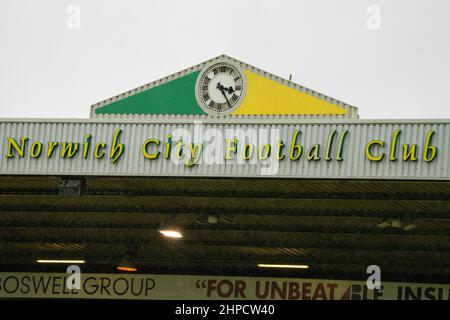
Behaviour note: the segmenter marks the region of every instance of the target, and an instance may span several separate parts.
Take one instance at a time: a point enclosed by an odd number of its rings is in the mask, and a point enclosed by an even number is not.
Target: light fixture
[[[397,228],[397,229],[401,228],[405,231],[409,231],[417,227],[417,226],[411,223],[405,225],[403,221],[397,218],[391,218],[389,219],[385,219],[385,220],[376,226],[379,228],[386,228],[390,227],[393,228]]]
[[[199,217],[196,217],[192,219],[198,224],[204,225],[207,224],[232,224],[232,221],[224,218],[218,215],[208,215],[204,214]]]
[[[182,238],[183,236],[183,228],[178,224],[174,222],[175,216],[176,215],[172,215],[172,216],[164,221],[161,225],[158,230],[159,233],[166,237],[171,238]]]
[[[181,228],[177,226],[171,225],[166,225],[168,226],[163,226],[158,230],[163,236],[171,238],[182,238],[183,236],[183,234]]]
[[[207,219],[207,223],[210,224],[217,224],[218,222],[218,217],[213,215],[208,215]]]
[[[382,221],[382,222],[377,225],[378,228],[390,228],[394,227],[397,228],[401,227],[401,223],[399,219],[387,218]]]
[[[390,224],[387,220],[385,221],[384,221],[376,226],[379,228],[386,228],[391,226],[391,222]]]
[[[284,268],[301,269],[307,269],[310,267],[307,265],[298,265],[292,264],[294,265],[286,264],[258,264],[258,267],[263,268]]]
[[[117,270],[128,272],[135,272],[137,271],[137,267],[136,266],[132,260],[130,255],[126,255],[119,263],[117,267]]]
[[[409,224],[403,227],[404,232],[405,231],[409,231],[417,227],[417,226],[413,224]]]
[[[84,264],[85,262],[85,260],[61,260],[47,259],[49,260],[44,259],[40,259],[36,261],[37,263],[48,264]]]
[[[401,228],[402,226],[402,221],[401,223],[400,219],[392,219],[391,222],[393,228]]]

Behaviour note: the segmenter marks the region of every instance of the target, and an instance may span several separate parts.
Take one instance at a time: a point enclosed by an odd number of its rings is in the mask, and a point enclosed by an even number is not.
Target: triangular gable
[[[199,77],[207,67],[223,61],[231,63],[241,69],[245,78],[246,92],[236,109],[231,110],[227,114],[234,115],[325,115],[346,117],[355,116],[356,108],[303,87],[232,58],[222,55],[159,80],[155,81],[112,98],[98,103],[92,106],[92,112],[94,117],[99,114],[177,115],[206,115],[211,112],[203,106],[196,95]]]

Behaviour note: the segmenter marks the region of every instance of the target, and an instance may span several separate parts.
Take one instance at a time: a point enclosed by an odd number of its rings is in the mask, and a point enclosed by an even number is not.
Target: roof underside
[[[35,265],[35,258],[82,258],[87,260],[83,272],[112,273],[130,245],[138,247],[137,262],[141,273],[203,274],[216,275],[303,277],[366,280],[366,267],[375,263],[381,267],[383,281],[398,281],[450,283],[450,182],[274,179],[142,178],[125,177],[119,178],[86,177],[86,193],[79,197],[58,196],[59,177],[34,177],[0,176],[0,267],[2,271],[65,272],[62,266]],[[174,220],[185,227],[185,238],[175,241],[161,237],[157,231],[160,223],[175,213]],[[281,270],[257,269],[256,263],[305,263],[311,265],[309,270]],[[387,217],[410,221],[418,227],[409,231],[392,228],[381,229],[376,226]],[[214,215],[219,218],[216,224],[207,224],[207,215]]]

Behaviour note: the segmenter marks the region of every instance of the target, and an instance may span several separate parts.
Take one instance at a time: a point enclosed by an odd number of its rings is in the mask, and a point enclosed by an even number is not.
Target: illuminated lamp
[[[137,271],[137,267],[136,266],[129,255],[127,255],[120,261],[117,267],[117,270],[121,271],[130,272],[135,272]]]

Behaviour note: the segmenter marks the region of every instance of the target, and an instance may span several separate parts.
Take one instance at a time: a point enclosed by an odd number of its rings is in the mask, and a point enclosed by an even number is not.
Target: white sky
[[[223,53],[280,76],[288,78],[291,73],[295,82],[358,107],[361,118],[450,118],[450,0],[395,0],[377,1],[355,0],[270,0],[202,0],[127,1],[1,0],[0,5],[0,117],[53,117],[88,118],[91,104],[191,66]],[[377,5],[381,10],[381,30],[367,29],[367,7]],[[77,5],[81,10],[81,29],[71,30],[67,27],[68,5]]]

